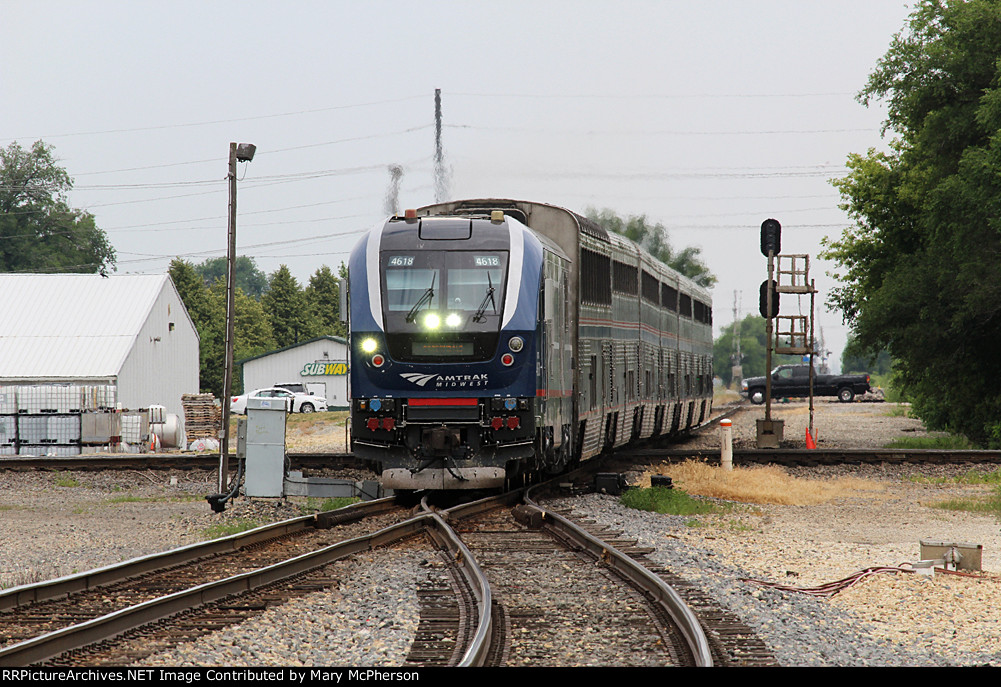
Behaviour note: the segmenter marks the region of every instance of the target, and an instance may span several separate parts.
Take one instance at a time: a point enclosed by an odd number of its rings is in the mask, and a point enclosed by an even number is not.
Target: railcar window
[[[638,294],[638,278],[637,267],[616,261],[613,261],[613,278],[612,282],[614,291],[632,295]]]
[[[693,303],[694,315],[694,319],[700,322],[705,322],[705,305],[701,302],[696,299]]]
[[[692,300],[689,295],[682,293],[680,296],[680,315],[691,318],[693,313],[692,308]]]
[[[609,257],[586,249],[581,249],[581,297],[583,301],[598,304],[611,305],[611,261]]]
[[[658,280],[651,274],[644,270],[642,273],[642,297],[646,300],[654,304],[657,304],[659,299],[658,296]]]
[[[661,289],[661,305],[666,309],[673,312],[677,312],[678,308],[678,291],[674,288],[666,284],[662,284]]]

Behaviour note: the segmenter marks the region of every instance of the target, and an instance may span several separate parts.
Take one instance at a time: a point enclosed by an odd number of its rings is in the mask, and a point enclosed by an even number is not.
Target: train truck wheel
[[[854,392],[851,388],[845,387],[838,391],[838,397],[839,401],[845,403],[852,402],[855,396]]]

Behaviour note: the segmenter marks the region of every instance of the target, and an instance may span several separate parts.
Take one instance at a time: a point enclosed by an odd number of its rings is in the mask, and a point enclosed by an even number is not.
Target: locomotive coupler
[[[455,471],[454,459],[447,457],[435,457],[428,460],[418,467],[410,470],[411,474],[417,474],[430,467],[434,464],[440,461],[443,469],[447,470],[452,477],[459,481],[468,481],[467,478]]]

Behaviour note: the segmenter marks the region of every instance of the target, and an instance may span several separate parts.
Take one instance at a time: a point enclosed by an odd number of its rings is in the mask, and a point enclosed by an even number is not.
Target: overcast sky
[[[782,253],[818,254],[823,236],[837,236],[848,223],[830,179],[844,175],[847,154],[887,146],[880,133],[885,111],[878,103],[866,109],[855,98],[895,33],[901,31],[913,4],[894,0],[617,1],[351,2],[0,0],[0,145],[48,141],[75,182],[69,204],[92,212],[118,252],[118,273],[163,273],[175,255],[196,263],[225,253],[228,188],[225,180],[229,141],[256,143],[255,161],[239,166],[238,247],[269,274],[285,263],[303,285],[320,265],[339,266],[363,231],[384,215],[390,164],[404,167],[398,209],[434,202],[434,89],[441,88],[450,198],[505,197],[552,203],[582,212],[591,206],[664,223],[675,247],[697,246],[719,280],[714,292],[715,335],[733,320],[735,293],[740,317],[757,310],[757,288],[766,275],[766,261],[759,252],[759,226],[769,216],[783,223]],[[817,321],[836,365],[848,333],[839,315],[820,306]],[[833,283],[830,265],[815,259],[812,271],[822,305]],[[809,301],[785,295],[782,314],[808,313]]]

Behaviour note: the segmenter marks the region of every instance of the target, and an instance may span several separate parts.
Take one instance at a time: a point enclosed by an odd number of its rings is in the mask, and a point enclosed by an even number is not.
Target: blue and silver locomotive
[[[709,413],[712,398],[711,307],[706,291],[650,257],[626,239],[608,233],[588,219],[555,206],[511,200],[487,199],[444,203],[413,210],[377,225],[354,247],[349,264],[352,452],[381,464],[384,487],[398,489],[460,489],[497,487],[539,471],[558,472],[569,464],[626,443],[682,431],[701,422]]]

